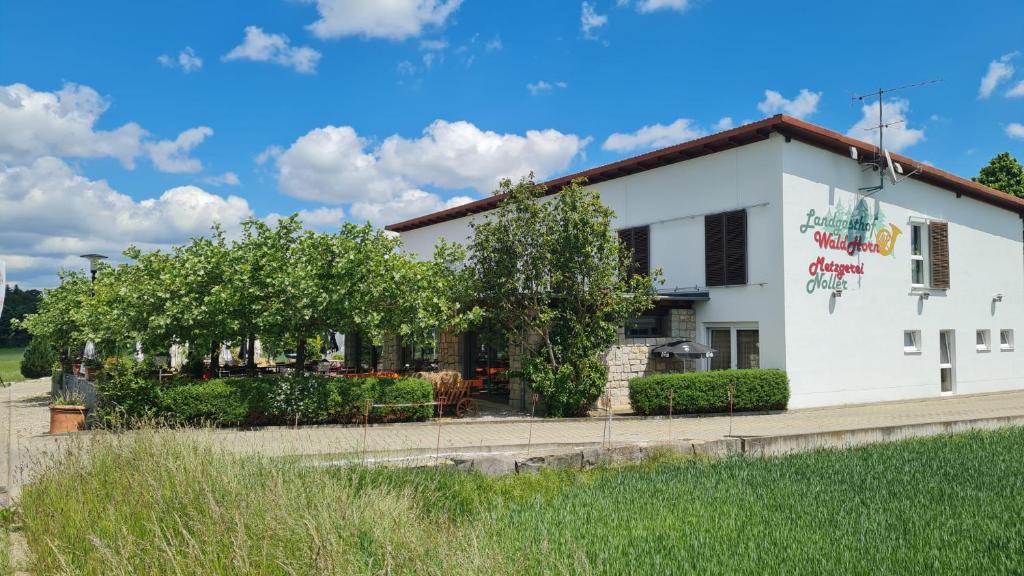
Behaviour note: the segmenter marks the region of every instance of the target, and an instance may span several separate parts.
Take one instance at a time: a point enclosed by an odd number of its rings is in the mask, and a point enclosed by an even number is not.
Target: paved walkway
[[[567,420],[482,419],[475,421],[452,421],[360,427],[318,426],[296,429],[274,428],[252,431],[222,430],[193,430],[174,433],[230,451],[275,456],[301,456],[332,459],[354,454],[389,456],[412,455],[431,459],[436,451],[445,454],[514,450],[520,452],[527,443],[536,449],[600,444],[608,439],[608,422],[603,418]],[[772,436],[1024,415],[1024,391],[793,411],[766,415],[691,417],[641,419],[615,416],[610,425],[610,438],[613,445],[655,443],[684,440],[713,440],[729,436]],[[87,439],[88,435],[48,436],[45,394],[49,388],[46,380],[14,384],[15,463],[14,485],[25,483],[50,452],[70,443]],[[0,418],[6,430],[6,406]]]

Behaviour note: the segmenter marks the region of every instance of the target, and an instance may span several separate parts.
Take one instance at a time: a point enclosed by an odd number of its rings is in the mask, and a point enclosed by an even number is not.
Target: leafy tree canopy
[[[988,164],[980,170],[979,174],[974,180],[982,184],[1024,199],[1024,167],[1009,152],[1003,152],[994,157]]]
[[[599,356],[617,340],[617,331],[627,319],[654,305],[653,283],[660,279],[660,270],[650,276],[630,274],[631,255],[619,240],[613,225],[614,213],[600,201],[597,193],[585,188],[582,180],[574,181],[553,198],[537,199],[541,190],[530,178],[519,182],[503,181],[498,191],[506,199],[483,221],[473,226],[469,263],[487,323],[502,330],[509,342],[524,348],[523,373],[534,389],[544,395],[551,415],[579,414],[587,409],[599,396],[606,381],[606,369]]]

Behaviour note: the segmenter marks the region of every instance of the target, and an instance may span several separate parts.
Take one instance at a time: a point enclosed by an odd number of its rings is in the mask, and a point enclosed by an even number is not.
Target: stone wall
[[[462,352],[461,339],[459,335],[448,331],[443,331],[438,338],[438,365],[440,370],[449,370],[462,371],[461,352]]]
[[[663,359],[651,357],[650,351],[652,347],[668,343],[675,340],[686,339],[696,341],[696,323],[694,311],[690,309],[672,309],[669,316],[670,328],[669,337],[649,338],[626,338],[623,329],[619,333],[619,343],[613,346],[606,352],[604,359],[609,371],[606,390],[611,396],[613,409],[626,409],[630,408],[628,395],[629,389],[628,382],[631,378],[665,372],[692,372],[696,370],[696,360]]]
[[[385,337],[383,345],[381,348],[380,367],[381,371],[400,371],[401,367],[399,366],[401,359],[399,341],[399,337]]]

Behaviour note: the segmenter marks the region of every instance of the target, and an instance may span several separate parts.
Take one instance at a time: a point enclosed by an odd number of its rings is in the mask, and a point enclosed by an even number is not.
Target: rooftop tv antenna
[[[941,78],[927,81],[890,88],[881,88],[872,92],[853,97],[852,100],[863,102],[873,97],[877,98],[878,108],[878,125],[865,129],[871,131],[878,130],[878,146],[874,158],[860,163],[864,169],[870,168],[879,174],[879,185],[860,188],[858,189],[866,195],[871,195],[884,189],[887,172],[893,184],[900,182],[920,171],[920,167],[905,175],[902,165],[892,160],[888,151],[884,147],[884,130],[890,126],[904,122],[904,120],[898,120],[886,122],[884,118],[884,99],[885,95],[893,92],[931,85],[942,82]],[[858,160],[858,155],[856,147],[851,147],[850,152],[852,158]]]

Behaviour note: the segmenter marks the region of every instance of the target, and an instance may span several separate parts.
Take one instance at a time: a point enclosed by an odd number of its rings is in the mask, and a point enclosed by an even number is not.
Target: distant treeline
[[[0,347],[19,347],[26,346],[31,338],[26,330],[12,330],[10,322],[14,319],[21,319],[27,314],[36,313],[41,296],[41,290],[23,290],[16,285],[6,287],[6,294],[2,312],[0,312]]]

